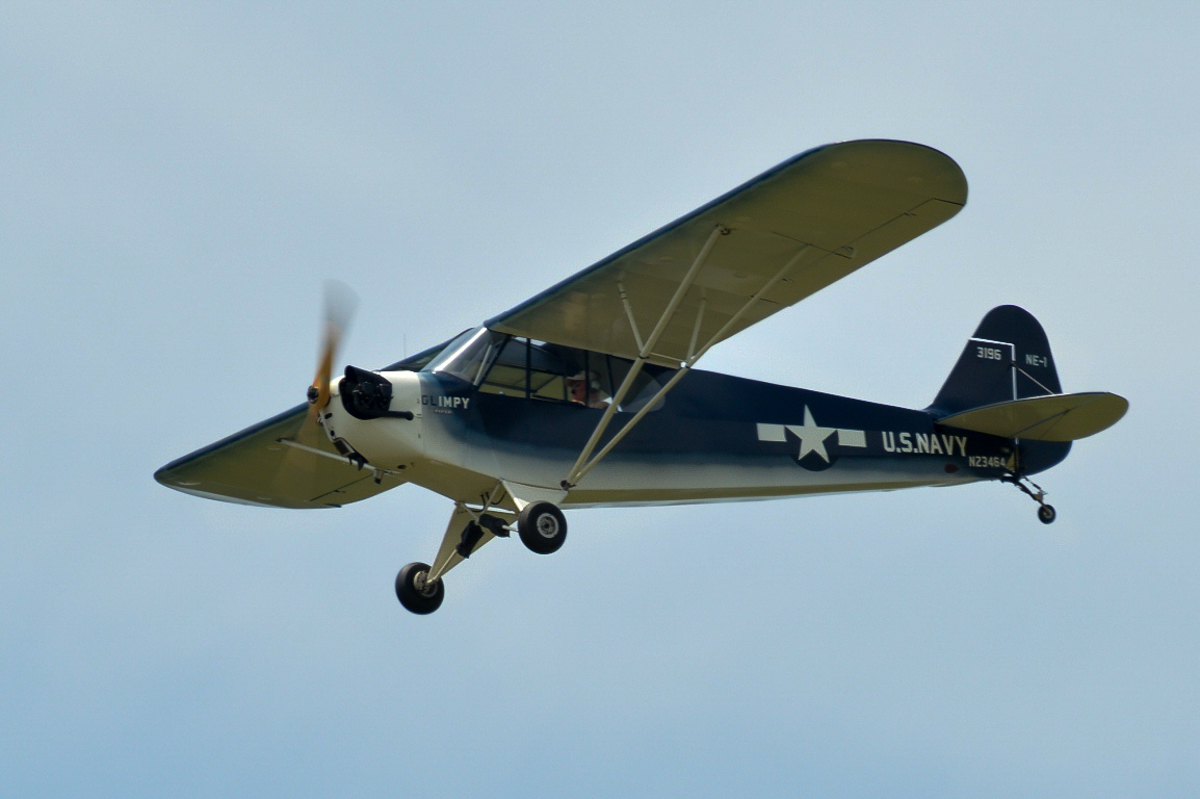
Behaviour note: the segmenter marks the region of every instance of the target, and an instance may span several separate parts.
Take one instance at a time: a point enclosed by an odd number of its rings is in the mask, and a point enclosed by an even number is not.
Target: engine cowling
[[[327,434],[340,451],[349,448],[373,466],[390,469],[406,465],[421,454],[420,417],[420,380],[418,374],[410,371],[377,372],[347,365],[344,377],[336,383],[332,399],[320,419]]]
[[[385,418],[415,419],[412,411],[391,409],[394,393],[392,382],[382,374],[347,365],[344,376],[339,382],[338,391],[344,408],[352,416],[361,420]]]

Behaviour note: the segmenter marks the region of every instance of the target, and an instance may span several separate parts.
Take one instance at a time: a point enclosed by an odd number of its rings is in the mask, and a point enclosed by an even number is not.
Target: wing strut
[[[563,489],[571,489],[606,456],[666,395],[713,345],[722,340],[726,333],[772,288],[794,267],[812,245],[805,244],[753,295],[728,320],[700,349],[696,349],[700,326],[706,303],[701,301],[687,359],[655,394],[606,444],[593,458],[592,453],[634,380],[648,358],[655,343],[673,316],[683,296],[693,283],[717,236],[728,234],[730,229],[717,225],[665,311],[650,338],[641,349],[639,355],[571,470],[569,477],[562,482]],[[622,290],[622,298],[632,323],[633,319],[627,299]],[[638,335],[636,325],[633,334]]]
[[[650,355],[695,279],[712,249],[719,235],[726,235],[731,231],[719,224],[714,227],[693,263],[684,277],[648,339],[642,342],[632,313],[632,309],[622,286],[618,287],[636,339],[642,343],[638,355],[623,381],[562,485],[568,491],[591,466],[587,461]]]

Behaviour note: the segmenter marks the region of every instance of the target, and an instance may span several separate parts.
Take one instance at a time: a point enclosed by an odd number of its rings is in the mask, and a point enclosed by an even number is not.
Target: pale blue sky
[[[0,795],[113,796],[434,794],[450,796],[1195,796],[1200,790],[1200,548],[1196,527],[1196,324],[1200,10],[1192,3],[970,3],[354,4],[16,3],[0,9],[0,338],[8,363],[0,579]],[[971,183],[969,206],[951,223],[713,351],[707,368],[909,406],[928,404],[981,315],[1001,302],[1027,306],[1047,327],[1067,390],[1114,390],[1131,398],[1129,416],[1041,479],[1061,517],[1046,529],[1026,498],[1004,485],[694,508],[573,512],[569,545],[549,559],[498,541],[450,575],[446,605],[428,619],[404,613],[391,591],[397,568],[435,553],[449,502],[410,486],[335,513],[270,511],[201,501],[156,486],[150,473],[167,461],[301,401],[315,365],[322,280],[340,278],[362,295],[345,359],[379,367],[502,311],[793,154],[824,142],[863,137],[915,139],[956,157]]]

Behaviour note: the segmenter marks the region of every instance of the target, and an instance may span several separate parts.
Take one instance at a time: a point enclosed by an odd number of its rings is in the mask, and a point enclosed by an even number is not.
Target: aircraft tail
[[[989,405],[1021,399],[1063,393],[1047,337],[1040,323],[1027,310],[1007,304],[991,310],[980,323],[928,411],[939,417],[946,416]]]
[[[1027,310],[1006,304],[988,312],[977,328],[928,411],[951,426],[963,419],[961,426],[968,429],[984,429],[966,422],[968,416],[965,412],[991,406],[998,412],[1017,401],[1063,393],[1047,337],[1041,325]],[[1026,440],[1021,441],[1019,459],[1023,473],[1037,473],[1060,462],[1068,455],[1071,445],[1069,441]]]

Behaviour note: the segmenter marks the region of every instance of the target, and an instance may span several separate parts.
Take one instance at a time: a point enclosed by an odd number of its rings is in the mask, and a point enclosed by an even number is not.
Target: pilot
[[[581,371],[573,376],[566,379],[569,394],[572,402],[592,408],[604,409],[609,406],[602,394],[598,377],[595,372]]]

